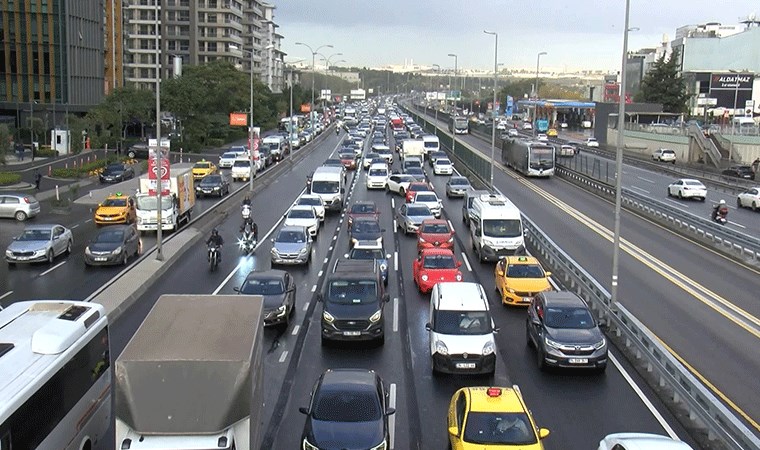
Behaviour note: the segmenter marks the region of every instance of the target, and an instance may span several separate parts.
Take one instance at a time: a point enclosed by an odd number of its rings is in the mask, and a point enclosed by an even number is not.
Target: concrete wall
[[[660,148],[666,148],[674,150],[676,153],[678,161],[687,161],[690,159],[689,144],[689,138],[685,136],[667,135],[634,131],[625,131],[624,139],[625,147],[625,151],[629,153],[637,153],[649,156],[656,150]],[[616,142],[617,138],[617,129],[607,129],[607,142]]]

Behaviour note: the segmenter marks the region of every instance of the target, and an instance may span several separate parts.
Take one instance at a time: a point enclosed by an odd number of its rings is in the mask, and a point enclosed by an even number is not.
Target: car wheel
[[[405,197],[405,189],[402,187],[400,187],[398,193],[403,197]]]
[[[600,375],[604,374],[606,371],[607,364],[606,363],[600,366],[595,369],[595,372]]]
[[[126,250],[123,254],[121,264],[122,262],[122,265],[126,266],[128,262],[128,256],[126,252]]]
[[[72,242],[73,241],[69,240],[66,247],[65,252],[66,255],[70,255],[71,254],[72,246]]]
[[[48,264],[52,264],[54,260],[54,253],[52,249],[48,251],[47,256],[47,260]]]
[[[736,202],[738,210],[739,208],[740,210],[743,206],[741,202],[741,199],[739,198],[737,198]]]
[[[376,342],[378,346],[383,346],[385,342],[385,338],[383,333],[377,340]]]
[[[17,211],[14,216],[15,219],[20,222],[25,220],[27,219],[27,215],[25,212],[21,211]]]
[[[529,329],[527,324],[526,327],[526,346],[529,348],[533,348],[534,345],[533,344],[530,334]]]
[[[670,197],[668,198],[672,197],[672,194],[669,188],[667,190],[667,197]]]
[[[753,200],[752,206],[752,210],[756,212],[758,211],[758,204],[754,201]]]
[[[679,199],[683,199],[682,200],[684,199],[683,192],[681,191],[679,191],[678,194]]]
[[[699,198],[700,203],[701,202],[705,202],[706,201],[706,197],[703,197]]]
[[[539,370],[544,371],[547,369],[547,366],[544,355],[543,350],[538,345],[537,352],[537,366]]]

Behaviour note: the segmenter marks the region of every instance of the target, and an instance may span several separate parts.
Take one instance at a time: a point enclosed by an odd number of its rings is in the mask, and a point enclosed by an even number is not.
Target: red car
[[[413,201],[414,197],[417,192],[426,191],[433,191],[432,187],[426,182],[411,182],[408,187],[405,196],[407,204]]]
[[[356,157],[353,152],[349,153],[347,152],[345,153],[340,153],[339,157],[342,164],[347,170],[356,170]]]
[[[419,251],[425,248],[441,248],[454,249],[454,237],[455,231],[449,227],[448,221],[441,219],[425,219],[421,224],[417,232],[418,236],[417,249]]]
[[[421,293],[426,294],[430,292],[435,284],[442,282],[449,282],[462,281],[463,278],[460,270],[461,262],[456,260],[453,251],[449,249],[433,248],[422,249],[417,259],[413,263],[413,273],[414,281]]]
[[[360,217],[370,217],[379,220],[380,211],[377,207],[374,201],[357,201],[352,204],[348,212],[348,229],[350,229],[354,219]]]

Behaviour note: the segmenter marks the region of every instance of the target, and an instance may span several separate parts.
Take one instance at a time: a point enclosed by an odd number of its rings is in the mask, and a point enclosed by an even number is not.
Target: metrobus
[[[541,142],[533,141],[529,141],[522,139],[507,139],[502,142],[502,160],[504,164],[527,176],[544,177],[549,177],[554,175],[555,165],[555,149],[552,145]]]
[[[0,450],[39,449],[89,450],[104,442],[111,423],[111,389],[112,371],[109,356],[109,339],[107,318],[103,305],[76,301],[52,301],[19,301],[0,311]]]
[[[450,132],[452,132],[455,134],[468,134],[469,130],[469,123],[466,117],[462,116],[455,116],[451,118],[448,128]]]

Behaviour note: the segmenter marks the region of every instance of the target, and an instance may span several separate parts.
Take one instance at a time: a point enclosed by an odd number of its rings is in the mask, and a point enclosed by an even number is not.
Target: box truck
[[[195,192],[191,166],[185,165],[171,169],[170,177],[170,184],[169,195],[162,196],[162,230],[177,230],[182,223],[189,223],[195,202]],[[148,193],[156,184],[155,180],[149,180],[147,174],[140,176],[138,192],[136,196],[137,210],[137,229],[141,232],[157,230],[157,197]]]

